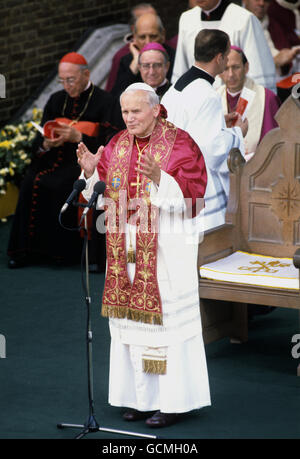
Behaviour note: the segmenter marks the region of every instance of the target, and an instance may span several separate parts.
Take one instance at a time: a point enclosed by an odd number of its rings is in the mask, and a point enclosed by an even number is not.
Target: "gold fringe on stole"
[[[164,361],[145,359],[143,359],[143,371],[146,373],[162,375],[166,374],[167,367],[167,363],[166,360]]]
[[[103,317],[120,318],[118,319],[126,318],[137,322],[141,322],[149,324],[159,325],[163,325],[162,316],[158,313],[148,312],[150,311],[134,310],[123,306],[113,306],[102,304],[102,309],[101,313]]]
[[[126,318],[127,314],[127,312],[126,307],[108,306],[109,305],[102,304],[102,309],[101,313],[103,317],[108,317],[122,319]]]
[[[167,361],[166,348],[164,347],[162,348],[146,348],[142,355],[142,360],[143,370],[145,373],[149,373],[153,374],[162,375],[166,374],[167,370]]]

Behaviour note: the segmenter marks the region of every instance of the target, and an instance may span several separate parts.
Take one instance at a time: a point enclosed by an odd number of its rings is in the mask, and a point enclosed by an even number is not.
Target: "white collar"
[[[230,91],[227,89],[228,94],[232,96],[233,97],[235,97],[241,93],[243,91],[239,91],[234,93]]]
[[[223,0],[219,0],[219,1],[215,7],[210,10],[203,10],[202,8],[203,13],[205,13],[207,15],[214,11],[215,10],[219,7],[222,1]]]
[[[158,86],[157,87],[153,87],[154,91],[155,90],[160,87],[164,86],[167,82],[168,81],[166,77],[163,82]]]

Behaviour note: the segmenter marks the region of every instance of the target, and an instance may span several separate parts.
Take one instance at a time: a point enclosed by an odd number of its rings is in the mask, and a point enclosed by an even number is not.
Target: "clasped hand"
[[[58,136],[52,139],[48,138],[44,138],[43,147],[47,149],[63,146],[62,145],[67,142],[74,143],[79,143],[82,139],[82,133],[73,127],[65,123],[59,122],[60,128],[55,128],[54,131]]]

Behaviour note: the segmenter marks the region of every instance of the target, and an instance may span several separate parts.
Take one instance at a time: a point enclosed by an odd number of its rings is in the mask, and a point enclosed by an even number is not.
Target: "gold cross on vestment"
[[[139,171],[137,174],[137,178],[136,182],[131,183],[131,186],[136,186],[136,196],[139,197],[140,188],[142,185]],[[137,139],[135,139],[135,141],[138,151],[138,164],[140,164],[140,161],[143,153],[145,149],[149,144],[149,141],[142,149],[142,151],[140,148]]]
[[[140,180],[140,174],[138,174],[137,177],[137,181],[132,183],[131,182],[131,186],[136,186],[136,192],[138,198],[139,195],[139,191],[142,184]]]

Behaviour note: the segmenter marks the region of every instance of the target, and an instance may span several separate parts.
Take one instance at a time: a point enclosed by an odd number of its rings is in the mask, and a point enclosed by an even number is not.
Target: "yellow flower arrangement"
[[[31,162],[32,158],[32,144],[37,132],[29,120],[15,124],[8,124],[0,129],[0,195],[6,195],[7,183],[12,183],[19,186],[28,166]],[[32,120],[39,124],[42,117],[42,110],[34,108],[32,114]]]

